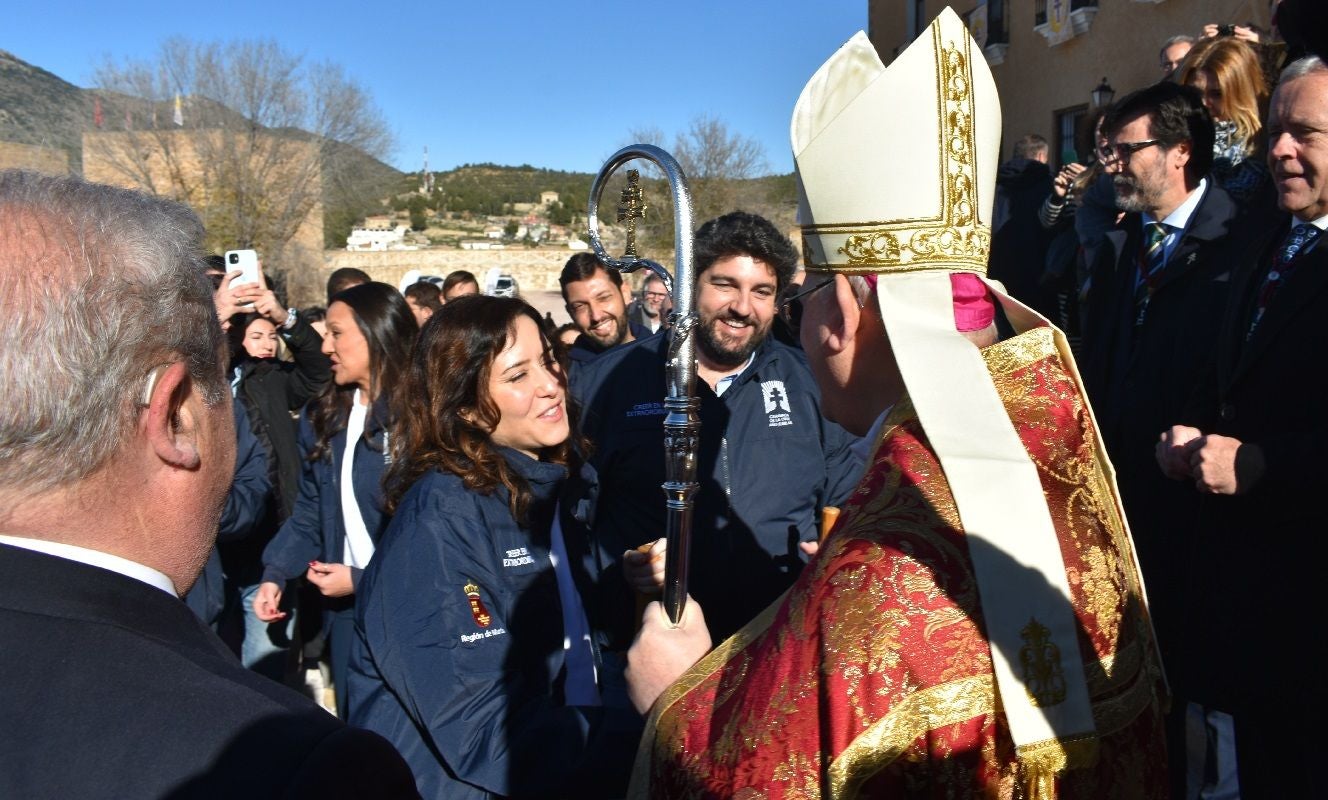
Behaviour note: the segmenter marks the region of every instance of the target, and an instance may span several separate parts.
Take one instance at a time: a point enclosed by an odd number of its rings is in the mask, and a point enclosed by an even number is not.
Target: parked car
[[[510,274],[498,272],[495,267],[486,274],[484,293],[491,296],[506,297],[519,297],[519,286],[517,280]]]

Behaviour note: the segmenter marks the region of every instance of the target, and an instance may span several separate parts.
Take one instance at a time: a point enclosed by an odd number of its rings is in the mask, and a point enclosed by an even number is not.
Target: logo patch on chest
[[[626,412],[626,417],[662,416],[666,414],[666,410],[661,402],[644,402],[635,405]]]
[[[534,563],[534,559],[528,552],[527,548],[522,547],[506,550],[502,560],[503,566],[509,568],[522,566]]]
[[[784,383],[778,380],[765,381],[760,384],[765,412],[767,414],[769,427],[792,426],[791,409],[790,403]]]
[[[471,612],[476,624],[482,628],[488,628],[492,622],[492,618],[484,604],[479,591],[479,586],[471,581],[464,586],[464,591],[468,599]]]

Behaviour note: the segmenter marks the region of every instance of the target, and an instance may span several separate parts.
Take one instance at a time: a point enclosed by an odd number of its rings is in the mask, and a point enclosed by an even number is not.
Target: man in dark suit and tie
[[[1174,685],[1192,700],[1233,715],[1242,797],[1309,797],[1322,790],[1317,740],[1294,733],[1324,720],[1325,688],[1314,670],[1323,663],[1321,564],[1313,539],[1325,530],[1321,505],[1328,491],[1324,462],[1328,447],[1328,370],[1324,362],[1328,347],[1328,250],[1321,241],[1328,222],[1328,65],[1313,55],[1287,66],[1270,103],[1268,156],[1281,212],[1272,224],[1248,225],[1230,249],[1234,290],[1216,346],[1215,368],[1201,384],[1192,408],[1164,433],[1156,451],[1166,474],[1191,484],[1203,499],[1194,526],[1184,533],[1191,566],[1186,575],[1182,657],[1167,664]]]
[[[1174,579],[1187,568],[1177,531],[1192,524],[1198,501],[1193,491],[1160,475],[1153,455],[1159,431],[1174,422],[1183,411],[1204,365],[1209,361],[1231,283],[1231,266],[1221,257],[1238,207],[1222,188],[1207,176],[1212,162],[1214,126],[1196,90],[1165,81],[1125,96],[1103,121],[1106,143],[1099,155],[1105,171],[1113,177],[1118,206],[1128,211],[1117,227],[1108,233],[1094,271],[1083,370],[1089,396],[1117,475],[1123,506],[1133,533],[1164,664],[1178,647],[1182,584]],[[1179,704],[1169,723],[1173,777],[1183,775],[1184,703]]]
[[[401,758],[377,735],[347,728],[304,698],[241,667],[232,654],[178,598],[190,589],[208,556],[231,478],[235,443],[230,396],[222,369],[223,339],[203,269],[200,221],[182,205],[71,178],[5,170],[0,176],[0,499],[0,798],[278,797],[415,797],[413,781]]]

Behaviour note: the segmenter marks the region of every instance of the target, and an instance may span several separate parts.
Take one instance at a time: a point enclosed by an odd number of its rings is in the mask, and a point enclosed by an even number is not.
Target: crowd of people
[[[558,282],[571,323],[559,329],[520,298],[485,296],[469,271],[396,289],[352,268],[330,274],[325,305],[301,310],[202,251],[202,224],[184,205],[73,178],[0,171],[0,375],[9,389],[0,410],[0,703],[0,796],[640,797],[813,796],[1301,797],[1316,785],[1309,745],[1273,731],[1307,729],[1323,708],[1323,691],[1287,683],[1285,665],[1315,663],[1313,560],[1277,545],[1313,528],[1327,428],[1312,403],[1325,378],[1308,360],[1326,341],[1315,313],[1328,291],[1328,251],[1315,245],[1328,223],[1328,65],[1294,35],[1276,71],[1257,30],[1221,26],[1161,43],[1162,81],[1130,92],[1088,120],[1092,159],[1051,169],[1044,137],[1022,137],[989,193],[967,169],[999,148],[994,85],[980,63],[937,96],[938,43],[968,35],[950,11],[889,69],[861,35],[837,52],[799,98],[792,136],[802,203],[802,253],[770,220],[739,210],[706,221],[694,232],[694,320],[677,317],[663,277],[646,274],[638,291],[588,253],[570,257]],[[697,434],[689,590],[680,621],[663,612],[666,364],[680,335],[695,337]],[[949,156],[903,121],[865,131],[854,126],[909,102],[922,114],[965,101],[930,125],[973,124],[973,149],[954,163],[973,213],[944,223],[985,248],[926,251],[925,208],[878,178]],[[331,674],[337,720],[291,690],[318,658]]]
[[[1198,36],[1172,36],[1160,49],[1163,82],[1130,93],[1090,119],[1093,157],[1088,164],[1068,163],[1051,176],[1045,138],[1032,134],[1019,141],[1001,176],[1008,216],[993,238],[991,275],[1005,277],[1013,293],[1071,331],[1086,387],[1107,447],[1147,585],[1150,611],[1174,698],[1167,730],[1175,797],[1294,796],[1273,787],[1312,786],[1298,765],[1286,765],[1267,739],[1275,679],[1258,628],[1271,627],[1284,643],[1306,622],[1298,612],[1307,580],[1267,537],[1313,524],[1312,497],[1323,484],[1304,451],[1326,431],[1311,408],[1322,384],[1315,371],[1289,353],[1313,353],[1318,339],[1309,303],[1320,289],[1315,239],[1328,223],[1322,176],[1328,165],[1322,138],[1328,118],[1328,73],[1306,42],[1322,32],[1292,29],[1283,44],[1250,27],[1209,25]]]

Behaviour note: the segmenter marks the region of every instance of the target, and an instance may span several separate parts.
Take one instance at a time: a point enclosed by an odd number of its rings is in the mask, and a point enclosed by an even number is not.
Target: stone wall
[[[455,269],[473,272],[481,282],[489,269],[495,267],[515,277],[522,292],[559,291],[558,277],[567,260],[576,252],[566,248],[530,248],[518,247],[509,249],[483,251],[446,248],[406,251],[357,252],[343,251],[326,251],[321,277],[323,286],[332,271],[345,267],[354,267],[365,271],[375,279],[396,286],[408,270],[417,269],[423,274],[444,277]],[[298,305],[321,304],[325,297],[296,298]],[[631,277],[634,287],[642,278],[642,272]],[[671,268],[673,259],[670,255],[663,263]]]
[[[16,168],[33,170],[52,175],[64,175],[70,172],[69,156],[65,151],[53,148],[10,142],[0,142],[0,169]]]

